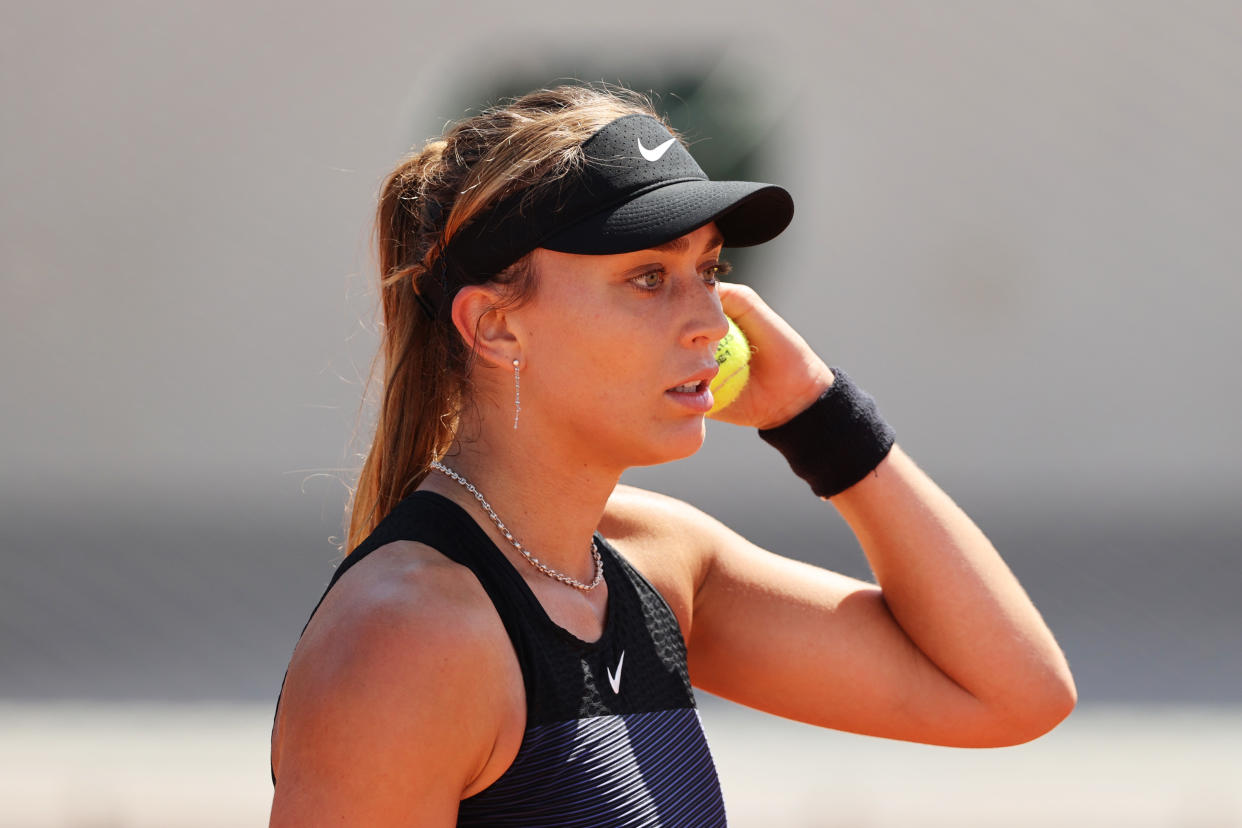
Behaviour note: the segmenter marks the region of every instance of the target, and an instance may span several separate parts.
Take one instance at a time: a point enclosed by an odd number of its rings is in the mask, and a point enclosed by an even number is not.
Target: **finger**
[[[773,310],[764,301],[753,288],[743,285],[723,282],[718,285],[722,308],[726,314],[734,320],[753,345],[768,348],[776,348],[782,352],[787,349],[805,346],[798,334]],[[781,353],[782,357],[788,358],[789,354]]]
[[[737,321],[755,312],[763,303],[756,292],[748,286],[721,281],[717,286],[720,299],[725,314]]]

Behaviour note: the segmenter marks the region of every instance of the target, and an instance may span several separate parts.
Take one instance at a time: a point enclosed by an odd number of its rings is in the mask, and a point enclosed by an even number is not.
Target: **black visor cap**
[[[751,182],[709,180],[685,147],[656,118],[639,114],[624,116],[606,125],[583,143],[584,165],[531,202],[524,193],[514,194],[494,210],[460,230],[443,255],[451,263],[449,283],[453,272],[494,275],[539,246],[558,252],[599,255],[625,253],[659,246],[715,221],[728,247],[754,246],[774,238],[787,227],[793,216],[792,196],[780,186]],[[453,286],[446,283],[444,294],[450,294]]]
[[[782,233],[793,217],[793,198],[780,186],[751,182],[709,180],[687,149],[671,135],[659,120],[645,115],[629,115],[613,121],[583,144],[587,165],[580,180],[582,190],[593,202],[592,207],[577,214],[570,222],[541,240],[539,246],[561,252],[588,254],[613,254],[656,247],[715,220],[728,247],[759,245]]]

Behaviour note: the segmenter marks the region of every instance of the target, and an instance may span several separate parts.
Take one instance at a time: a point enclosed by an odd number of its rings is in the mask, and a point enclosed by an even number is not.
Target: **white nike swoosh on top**
[[[641,154],[647,161],[652,162],[658,161],[673,143],[675,139],[671,138],[653,149],[647,149],[642,143],[641,138],[637,139],[639,149]]]
[[[605,668],[608,675],[609,682],[614,694],[619,694],[620,687],[621,673],[623,666],[625,652],[623,651],[618,661],[615,676],[611,669]]]

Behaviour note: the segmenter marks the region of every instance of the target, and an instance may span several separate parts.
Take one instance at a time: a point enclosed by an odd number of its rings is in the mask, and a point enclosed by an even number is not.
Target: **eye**
[[[663,285],[665,278],[663,271],[659,270],[652,270],[635,277],[629,280],[631,284],[641,291],[651,292]]]
[[[718,284],[719,280],[731,272],[732,266],[727,262],[722,260],[710,265],[703,270],[704,280],[707,284],[712,285]]]

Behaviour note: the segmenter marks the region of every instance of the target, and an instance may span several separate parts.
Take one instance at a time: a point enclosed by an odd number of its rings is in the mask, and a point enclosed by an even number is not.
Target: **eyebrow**
[[[681,236],[670,241],[653,247],[648,249],[663,252],[685,252],[689,249],[690,243],[687,236]],[[709,250],[715,247],[723,245],[725,239],[719,234],[715,234],[707,243],[705,250]]]

